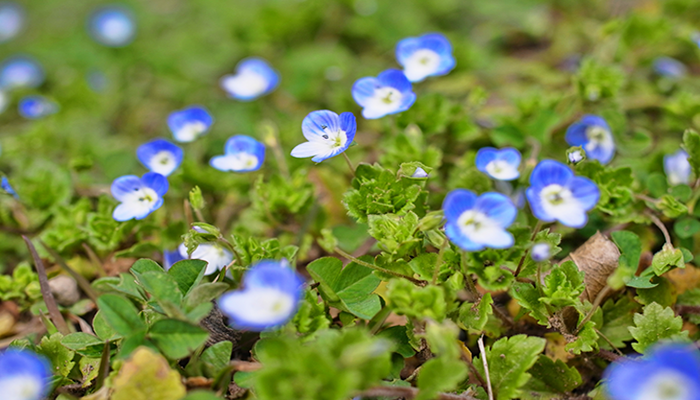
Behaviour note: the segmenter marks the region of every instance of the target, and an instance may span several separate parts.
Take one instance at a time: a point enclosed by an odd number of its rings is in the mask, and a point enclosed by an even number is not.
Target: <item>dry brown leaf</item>
[[[666,273],[665,277],[669,279],[676,288],[678,295],[690,289],[696,288],[700,287],[700,269],[686,263],[686,268],[684,269],[676,268]]]
[[[579,270],[585,272],[585,289],[581,296],[581,300],[586,300],[593,302],[598,294],[606,285],[608,277],[614,272],[618,265],[618,261],[620,254],[618,247],[601,233],[597,232],[582,245],[566,257],[562,262],[571,260],[575,263]]]

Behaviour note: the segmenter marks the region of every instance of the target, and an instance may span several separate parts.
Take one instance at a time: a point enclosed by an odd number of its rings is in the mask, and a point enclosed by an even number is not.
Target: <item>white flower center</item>
[[[346,132],[342,130],[332,131],[325,125],[321,127],[324,133],[321,137],[323,141],[329,148],[331,150],[342,147],[346,144],[347,140]]]
[[[253,71],[248,70],[244,70],[233,76],[229,76],[224,79],[223,84],[224,88],[235,95],[243,97],[255,97],[263,93],[268,88],[268,82],[265,77]]]
[[[497,179],[507,180],[514,179],[518,176],[518,171],[516,167],[510,164],[504,160],[494,160],[487,164],[485,168],[489,175]]]
[[[237,296],[228,298],[225,308],[243,322],[262,325],[267,324],[273,325],[281,322],[289,317],[295,306],[294,298],[290,295],[277,289],[264,287],[266,288],[251,288],[239,293]]]
[[[599,126],[589,126],[586,131],[586,136],[588,139],[588,143],[583,147],[587,152],[591,152],[597,148],[609,149],[614,147],[612,136],[609,131]]]
[[[122,42],[127,39],[128,39],[132,32],[131,25],[129,21],[121,17],[113,17],[104,21],[101,27],[101,32],[104,37],[112,42],[117,43]]]
[[[185,124],[177,131],[177,139],[182,142],[187,142],[195,140],[199,135],[206,131],[207,127],[203,122],[199,121],[193,121]]]
[[[149,168],[154,172],[161,174],[165,176],[169,175],[176,167],[175,163],[175,159],[172,153],[167,151],[161,151],[154,155],[150,162]]]
[[[473,242],[494,247],[504,247],[512,244],[512,238],[508,232],[504,229],[495,221],[490,218],[485,214],[479,211],[472,209],[462,213],[458,219],[457,225],[463,234]]]
[[[381,87],[375,89],[372,97],[367,100],[365,108],[371,109],[373,115],[383,115],[392,113],[396,111],[400,108],[403,95],[396,89],[392,87]]]
[[[40,396],[42,391],[43,383],[31,375],[21,375],[0,379],[0,387],[2,387],[3,399],[10,400],[40,400]]]
[[[427,49],[420,49],[416,51],[409,57],[405,61],[405,68],[404,72],[407,78],[412,81],[421,80],[434,73],[438,68],[440,64],[440,56],[434,51]]]
[[[227,156],[229,160],[230,169],[235,170],[248,170],[257,167],[259,160],[255,155],[248,153],[241,152]]]
[[[689,400],[695,396],[691,394],[688,388],[693,386],[687,377],[673,370],[668,369],[660,372],[648,378],[639,391],[640,395],[639,400]]]

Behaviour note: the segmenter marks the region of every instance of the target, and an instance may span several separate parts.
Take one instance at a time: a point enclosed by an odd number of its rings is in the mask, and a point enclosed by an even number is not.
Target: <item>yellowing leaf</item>
[[[145,347],[139,347],[133,352],[131,357],[125,362],[113,382],[114,392],[110,400],[178,400],[185,396],[186,390],[181,380],[180,374],[170,368],[165,358]]]

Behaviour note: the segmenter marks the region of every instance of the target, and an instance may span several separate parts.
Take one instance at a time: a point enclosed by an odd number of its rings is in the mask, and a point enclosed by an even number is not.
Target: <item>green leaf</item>
[[[343,269],[341,260],[331,257],[324,257],[309,264],[306,269],[314,279],[320,283],[321,293],[324,298],[333,304],[337,304],[340,309],[347,311],[363,319],[370,319],[382,308],[378,295],[372,293],[382,281],[372,273],[373,269],[354,263],[350,263]]]
[[[656,275],[660,276],[667,272],[674,267],[681,268],[685,268],[684,258],[681,250],[673,248],[673,246],[666,244],[662,249],[653,256],[651,267]]]
[[[208,332],[199,327],[183,321],[172,319],[164,319],[155,322],[149,331],[149,336],[166,357],[173,360],[177,360],[185,357],[204,343],[208,337]]]
[[[480,300],[478,304],[474,303],[465,302],[460,306],[458,323],[462,329],[467,329],[474,332],[481,332],[485,327],[489,317],[492,313],[492,307],[493,301],[490,293],[486,293]]]
[[[179,317],[183,314],[179,307],[182,301],[183,296],[176,281],[169,275],[162,271],[148,271],[138,275],[138,281],[146,290],[158,303],[169,316],[174,317]]]
[[[196,185],[189,193],[189,200],[190,204],[194,210],[200,210],[204,208],[205,202],[203,198],[201,189]]]
[[[544,303],[540,302],[540,295],[538,291],[534,286],[534,285],[522,282],[515,282],[512,286],[512,288],[510,292],[513,298],[516,299],[520,306],[529,311],[532,317],[536,319],[541,325],[549,326],[549,313]]]
[[[617,302],[612,299],[606,301],[602,307],[602,319],[599,330],[615,347],[624,347],[626,342],[634,339],[628,328],[633,325],[633,317],[635,313],[639,308],[639,305],[627,296],[622,296]],[[599,343],[599,347],[607,349],[611,349],[610,345],[604,339],[600,338]]]
[[[445,319],[447,312],[448,305],[446,299],[444,287],[430,285],[423,287],[419,287],[412,283],[404,279],[392,279],[387,285],[387,289],[386,296],[388,303],[398,315],[404,315],[414,318],[429,318],[440,322]]]
[[[109,341],[118,339],[122,337],[110,326],[104,318],[102,312],[98,310],[93,319],[93,328],[96,334],[101,340],[105,341]]]
[[[93,335],[81,332],[78,332],[67,335],[61,339],[61,344],[67,348],[85,356],[97,358],[101,355],[104,343],[101,339]]]
[[[520,390],[530,379],[530,375],[526,372],[533,366],[544,349],[546,341],[542,338],[523,335],[516,335],[509,338],[502,338],[495,342],[486,352],[491,383],[498,400],[510,400],[519,396]],[[472,362],[481,375],[485,376],[482,359],[483,354]]]
[[[227,284],[222,282],[207,282],[193,287],[185,299],[185,308],[190,311],[202,304],[211,302],[214,299],[219,297],[223,293],[231,287]]]
[[[176,281],[181,293],[185,295],[202,280],[206,268],[207,262],[202,260],[197,260],[195,259],[191,260],[187,259],[174,263],[167,273]]]
[[[464,380],[468,374],[468,370],[464,362],[458,359],[453,359],[445,357],[437,357],[429,360],[422,365],[418,377],[417,383],[420,390],[414,400],[430,400],[436,398],[437,393],[442,392],[448,392],[456,389],[458,384]]]
[[[221,341],[207,348],[202,354],[200,358],[204,364],[206,376],[213,378],[217,377],[220,371],[228,365],[231,359],[231,355],[233,350],[233,343],[229,341]]]
[[[598,347],[599,336],[595,330],[596,323],[593,321],[588,321],[578,333],[576,339],[565,346],[565,349],[575,354],[580,354],[583,352],[590,352],[596,350]],[[585,318],[581,314],[580,319]]]
[[[61,344],[63,337],[60,333],[55,333],[51,335],[43,337],[40,343],[37,347],[37,353],[43,355],[49,360],[53,374],[58,376],[67,377],[70,372],[73,368],[75,364],[73,360],[75,353]]]
[[[533,376],[524,388],[529,392],[538,392],[538,394],[566,394],[582,384],[582,377],[575,367],[569,367],[560,360],[555,361],[545,355],[540,355],[533,367],[528,372]]]
[[[201,390],[196,390],[188,393],[189,394],[180,400],[221,400],[221,398],[212,392]]]
[[[676,305],[681,305],[700,306],[700,288],[694,288],[686,291],[682,293],[678,296]],[[693,314],[687,316],[688,320],[692,323],[696,324],[700,324],[700,315],[691,315]]]
[[[633,266],[636,268],[641,257],[642,251],[642,243],[638,236],[632,232],[622,230],[620,231],[615,231],[611,233],[611,237],[620,250],[621,254],[625,256],[628,265]]]
[[[97,303],[98,307],[104,318],[109,325],[114,331],[123,336],[127,336],[133,333],[146,330],[146,325],[139,316],[136,307],[128,300],[122,296],[111,294],[104,294],[98,298]]]
[[[395,351],[405,358],[412,357],[415,353],[409,342],[409,339],[407,333],[407,327],[398,325],[384,329],[375,336],[378,338],[383,338],[392,341],[395,346]]]
[[[539,301],[557,307],[563,307],[577,304],[580,296],[584,289],[584,273],[578,269],[572,261],[567,261],[552,270],[550,274],[545,277],[545,285],[543,288],[544,295]]]
[[[652,288],[645,288],[637,289],[637,296],[635,299],[645,306],[652,303],[656,303],[664,307],[673,305],[676,301],[675,290],[672,284],[666,279],[662,277],[654,277],[651,281],[657,285]]]
[[[693,172],[696,177],[700,177],[700,134],[691,129],[689,129],[684,132],[683,137],[683,142],[682,146],[688,154],[688,161],[690,164]]]
[[[683,320],[680,316],[676,317],[673,311],[669,306],[665,308],[655,302],[644,307],[643,314],[635,314],[634,319],[635,327],[628,327],[636,342],[631,345],[638,352],[644,354],[648,347],[663,339],[674,340],[687,340],[688,335],[688,331],[682,331]]]
[[[146,272],[164,272],[163,268],[154,261],[149,259],[139,259],[131,267],[130,271],[137,279],[139,274],[142,274]]]
[[[679,201],[669,194],[666,194],[661,197],[659,201],[656,205],[663,213],[666,217],[671,218],[677,218],[682,215],[686,214],[688,210],[687,206]]]

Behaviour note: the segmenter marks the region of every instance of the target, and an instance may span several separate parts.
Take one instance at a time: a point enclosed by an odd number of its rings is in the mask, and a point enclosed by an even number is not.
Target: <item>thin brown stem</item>
[[[44,248],[65,271],[75,279],[79,286],[92,301],[96,303],[98,295],[96,291],[92,287],[89,281],[72,269],[65,261],[60,255],[60,254],[41,240],[38,241]]]
[[[53,323],[61,334],[67,335],[71,332],[64,318],[59,309],[49,286],[47,274],[45,267],[34,246],[30,239],[25,236],[22,236],[31,254],[34,261],[38,276],[40,285],[40,289],[51,319]]]
[[[419,286],[424,287],[429,283],[427,281],[421,280],[405,275],[389,270],[382,268],[370,263],[361,260],[347,253],[339,248],[337,247],[333,250],[337,253],[348,260],[383,273],[406,279]]]
[[[646,212],[647,215],[662,233],[665,239],[666,244],[670,246],[672,246],[672,240],[669,233],[667,229],[663,223],[660,219],[650,212]]]
[[[619,356],[624,357],[624,354],[613,344],[611,340],[596,328],[593,328],[596,333],[608,343],[611,347]]]
[[[518,266],[515,272],[514,276],[517,277],[521,271],[521,270],[524,265],[525,260],[529,254],[530,248],[528,247],[519,261]],[[538,221],[534,229],[529,242],[533,242],[543,225],[542,221],[538,220]]]
[[[342,153],[342,154],[351,172],[353,177],[355,177],[355,168],[352,163],[351,161],[345,152]]]
[[[597,309],[599,307],[603,300],[612,289],[611,287],[606,285],[598,294],[595,299],[590,310],[589,311],[578,325],[573,335],[577,335],[585,325],[592,317]]]

